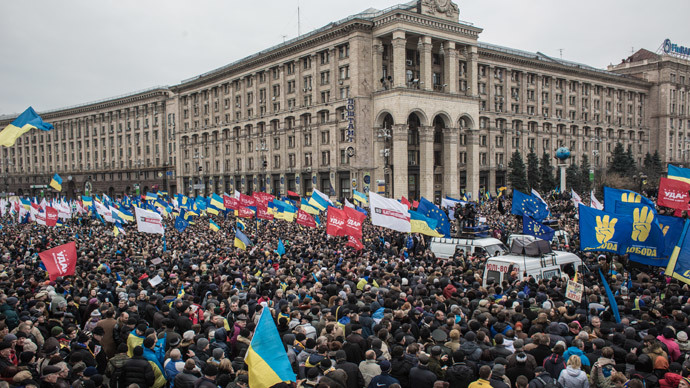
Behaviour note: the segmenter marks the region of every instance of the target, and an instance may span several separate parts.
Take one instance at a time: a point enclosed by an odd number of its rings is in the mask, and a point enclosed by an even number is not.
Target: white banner
[[[369,194],[369,199],[372,223],[374,225],[380,226],[395,230],[400,232],[407,233],[411,232],[410,216],[409,215],[407,206],[393,199],[386,198],[370,191]]]
[[[603,204],[601,204],[595,196],[593,190],[591,193],[591,207],[592,207],[598,210],[603,210],[604,208]]]
[[[160,214],[150,211],[135,207],[135,214],[137,222],[138,230],[139,232],[164,234],[165,229],[162,224],[162,218]]]

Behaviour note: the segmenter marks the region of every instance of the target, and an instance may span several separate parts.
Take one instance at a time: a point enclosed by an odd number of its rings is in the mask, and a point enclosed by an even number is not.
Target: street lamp
[[[377,135],[378,139],[383,140],[384,144],[384,148],[380,150],[380,156],[384,158],[384,179],[386,190],[385,195],[389,197],[389,177],[392,172],[392,167],[390,164],[390,142],[392,138],[392,129],[383,127],[377,130]]]
[[[265,139],[262,139],[259,144],[256,145],[255,150],[256,152],[260,152],[261,158],[261,164],[260,168],[264,175],[259,174],[259,185],[258,189],[265,192],[267,188],[265,186],[269,183],[266,174],[267,174],[268,162],[265,155],[269,150]],[[262,185],[265,187],[261,190]]]
[[[204,190],[205,192],[205,187],[202,182],[202,171],[203,169],[201,163],[202,159],[205,157],[202,152],[200,154],[199,149],[195,150],[195,154],[193,158],[196,162],[197,169],[196,167],[196,169],[198,173],[198,184],[199,184],[201,188],[200,190]],[[191,176],[190,179],[192,179]]]

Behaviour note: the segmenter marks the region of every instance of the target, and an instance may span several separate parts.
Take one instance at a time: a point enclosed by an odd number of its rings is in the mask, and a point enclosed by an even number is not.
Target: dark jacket
[[[217,388],[218,386],[215,381],[216,380],[211,380],[205,377],[198,378],[194,385],[194,388]]]
[[[365,382],[362,374],[359,368],[356,364],[341,360],[337,363],[334,368],[342,370],[347,374],[347,388],[359,388],[363,387]]]
[[[380,387],[387,388],[393,384],[399,384],[398,380],[386,373],[382,373],[382,374],[374,377],[370,382],[368,388],[382,388]]]
[[[560,375],[561,371],[565,369],[566,365],[565,361],[562,356],[560,356],[553,354],[544,360],[543,366],[549,374],[553,377],[557,379]]]
[[[525,364],[517,365],[506,369],[506,375],[514,386],[519,376],[525,376],[529,381],[535,377],[534,368],[531,368]]]
[[[472,368],[463,362],[459,362],[454,364],[446,370],[445,375],[446,381],[449,382],[450,386],[449,388],[467,388],[471,383],[477,379]]]
[[[399,358],[395,358],[391,359],[391,370],[390,375],[397,379],[400,382],[401,388],[410,388],[410,382],[409,377],[411,369],[414,367],[413,362],[403,355],[403,356]]]
[[[194,373],[184,370],[176,375],[174,381],[174,386],[177,388],[193,388],[196,381],[201,376],[197,373]]]
[[[537,376],[529,382],[528,388],[545,388],[549,384],[558,385],[558,382],[547,372],[543,372]]]
[[[437,378],[436,374],[429,370],[428,367],[420,364],[410,370],[409,381],[411,387],[418,388],[432,388]]]
[[[499,377],[495,377],[493,375],[489,382],[492,387],[493,388],[510,388],[510,386],[509,385],[505,383],[503,379]]]
[[[122,386],[128,386],[131,384],[136,384],[142,387],[148,387],[152,386],[155,380],[155,377],[153,369],[150,363],[142,357],[133,357],[124,365],[124,369],[122,372]]]
[[[536,347],[527,352],[527,353],[532,355],[535,359],[538,366],[542,366],[545,359],[550,356],[552,352],[548,345],[541,344]]]

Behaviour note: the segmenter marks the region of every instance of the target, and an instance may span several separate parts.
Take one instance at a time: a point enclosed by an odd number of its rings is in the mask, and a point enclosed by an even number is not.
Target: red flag
[[[353,236],[362,239],[362,224],[366,217],[364,214],[352,208],[348,207],[344,207],[343,210],[347,217],[347,222],[345,225],[345,231],[348,236]]]
[[[238,216],[244,218],[254,218],[254,211],[245,207],[241,207],[238,212]]]
[[[260,204],[258,204],[257,207],[257,218],[259,219],[272,220],[274,219],[274,215],[269,213],[267,207]]]
[[[236,198],[230,197],[226,205],[226,201],[224,198],[224,204],[226,207],[226,209],[238,210],[240,207],[240,203],[238,199]]]
[[[148,279],[147,278],[149,277],[147,273],[145,273],[138,278],[140,280]]]
[[[312,216],[304,211],[300,210],[298,210],[297,215],[297,224],[309,227],[314,228],[316,227],[316,223]]]
[[[358,238],[355,237],[350,235],[349,237],[348,235],[348,243],[345,245],[347,246],[355,248],[355,250],[360,250],[364,248],[363,244],[361,242]]]
[[[419,207],[419,202],[415,200],[414,202],[413,200],[412,207],[416,209]]]
[[[240,205],[241,207],[256,206],[256,201],[253,197],[245,195],[246,194],[240,194],[240,200],[239,198]]]
[[[233,198],[226,194],[223,195],[223,200],[225,208],[228,209],[237,209],[232,207],[233,203]],[[237,201],[236,198],[235,201]]]
[[[327,210],[327,218],[328,216],[327,226],[326,230],[328,235],[337,236],[342,236],[346,235],[345,227],[348,218],[344,211],[331,206],[329,206]]]
[[[682,181],[661,177],[660,179],[658,196],[657,201],[658,205],[681,210],[690,210],[688,205],[690,184]]]
[[[411,205],[409,201],[403,196],[400,201],[400,202],[408,207],[409,210],[411,207]]]
[[[255,199],[257,203],[260,203],[265,206],[275,198],[273,195],[267,193],[261,192],[254,192],[253,194],[253,198]]]
[[[292,191],[288,190],[287,193],[289,197],[300,197],[299,194],[296,193]]]
[[[58,218],[58,210],[49,206],[46,206],[45,213],[46,211],[46,216],[45,220],[46,222],[46,226],[56,226]]]
[[[40,253],[39,256],[46,269],[49,274],[50,280],[53,281],[60,277],[74,275],[77,259],[76,242],[71,242]]]

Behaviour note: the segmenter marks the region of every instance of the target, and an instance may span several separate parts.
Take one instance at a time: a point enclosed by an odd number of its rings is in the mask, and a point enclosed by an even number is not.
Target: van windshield
[[[508,251],[504,244],[495,244],[494,245],[490,245],[483,247],[486,251],[490,257],[491,257],[504,254]]]

